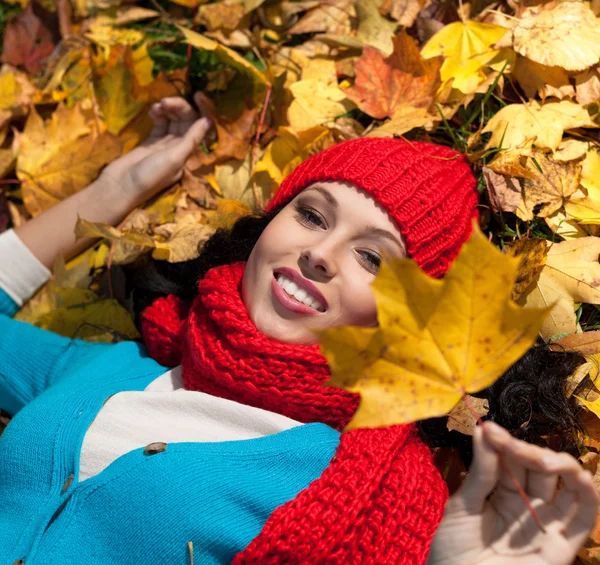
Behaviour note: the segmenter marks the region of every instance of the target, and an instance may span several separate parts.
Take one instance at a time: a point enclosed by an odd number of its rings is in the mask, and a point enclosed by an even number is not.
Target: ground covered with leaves
[[[150,132],[149,107],[163,97],[201,92],[216,128],[188,161],[182,181],[132,213],[117,227],[79,222],[78,233],[100,237],[97,244],[70,262],[56,261],[53,279],[17,314],[18,318],[71,337],[108,341],[139,338],[128,310],[127,286],[131,271],[148,257],[174,262],[195,258],[199,246],[218,227],[263,204],[298,163],[322,149],[358,136],[397,136],[446,144],[466,154],[479,180],[481,225],[495,246],[522,260],[511,299],[524,306],[552,308],[540,332],[545,341],[584,354],[587,360],[570,379],[569,390],[581,405],[581,419],[588,432],[581,438],[580,461],[600,478],[600,394],[595,385],[600,357],[600,153],[600,2],[513,0],[458,2],[451,0],[220,0],[149,0],[133,3],[116,0],[22,0],[0,4],[0,31],[3,35],[0,76],[0,232],[23,223],[94,181],[103,166],[140,144]],[[600,526],[580,554],[583,563],[600,563]],[[459,481],[458,473],[447,468],[448,479]]]

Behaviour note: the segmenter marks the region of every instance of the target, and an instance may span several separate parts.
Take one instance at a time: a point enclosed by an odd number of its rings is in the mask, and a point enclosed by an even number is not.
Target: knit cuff
[[[21,306],[50,278],[51,273],[35,256],[11,228],[0,235],[0,287],[16,303]]]

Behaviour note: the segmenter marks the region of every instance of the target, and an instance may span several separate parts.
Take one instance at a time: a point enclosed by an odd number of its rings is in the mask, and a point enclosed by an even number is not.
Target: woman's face
[[[340,325],[373,326],[377,325],[377,310],[371,286],[383,256],[406,257],[403,239],[398,229],[382,207],[366,193],[347,183],[337,182],[320,182],[312,185],[303,191],[270,222],[258,241],[249,257],[243,280],[243,299],[251,318],[259,330],[269,337],[289,343],[310,344],[318,342],[314,330],[320,331]]]

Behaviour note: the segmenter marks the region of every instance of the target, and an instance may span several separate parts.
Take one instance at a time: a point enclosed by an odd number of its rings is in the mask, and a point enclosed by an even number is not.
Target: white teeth
[[[286,292],[288,294],[304,304],[312,308],[321,312],[325,311],[324,306],[315,298],[303,289],[299,288],[297,284],[288,279],[282,275],[278,275],[276,279],[278,283]]]
[[[294,298],[299,301],[301,302],[305,301],[303,300],[308,297],[308,293],[304,290],[302,289],[298,289],[294,294]]]

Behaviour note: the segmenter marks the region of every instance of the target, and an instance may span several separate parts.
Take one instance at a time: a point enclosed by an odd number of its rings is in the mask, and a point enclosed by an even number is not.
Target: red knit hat
[[[443,275],[459,252],[462,245],[469,237],[472,229],[472,219],[477,216],[478,195],[476,189],[476,181],[463,155],[447,147],[428,143],[389,138],[366,137],[345,141],[311,157],[299,165],[285,179],[267,207],[267,211],[287,203],[303,190],[315,182],[334,181],[346,181],[366,191],[385,208],[390,216],[397,224],[406,242],[408,254],[431,276],[436,277]]]

